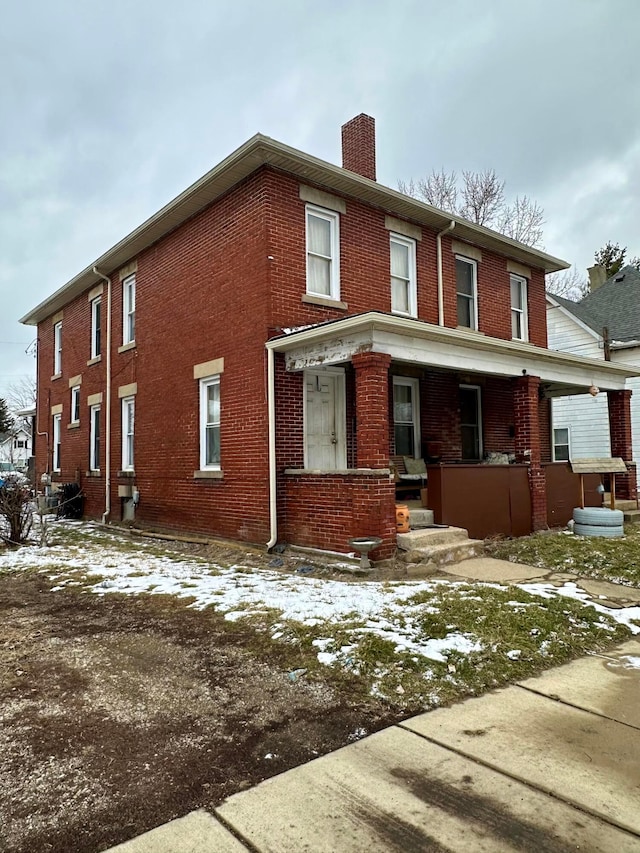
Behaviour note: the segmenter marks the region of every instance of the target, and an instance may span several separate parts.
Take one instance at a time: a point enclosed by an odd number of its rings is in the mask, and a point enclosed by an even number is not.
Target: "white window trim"
[[[122,282],[123,296],[123,346],[135,342],[136,287],[136,277],[135,273],[124,278]],[[133,336],[129,336],[129,318],[133,316],[134,331]]]
[[[510,292],[511,290],[511,283],[516,282],[519,284],[521,297],[522,309],[514,307],[513,301],[511,305],[511,315],[516,314],[521,315],[521,321],[522,337],[513,337],[513,330],[512,333],[512,339],[528,342],[529,338],[528,319],[528,283],[526,278],[511,272],[510,277]]]
[[[123,471],[133,471],[135,468],[135,396],[122,398],[121,414],[122,426],[122,435],[121,462]],[[129,458],[128,431],[127,433],[128,423],[128,415],[129,407],[133,407],[133,424],[131,458]]]
[[[200,471],[221,471],[221,462],[207,464],[206,459],[206,429],[208,424],[207,419],[207,389],[213,385],[217,385],[219,389],[220,411],[219,419],[217,424],[212,424],[212,426],[217,426],[219,431],[221,427],[222,401],[220,386],[220,374],[200,378],[199,383],[199,405],[200,409],[199,416],[200,427],[199,431],[200,441]]]
[[[90,451],[89,455],[90,459],[89,464],[90,471],[100,471],[100,453],[98,447],[98,453],[96,459],[95,449],[96,429],[95,431],[96,421],[96,414],[98,419],[98,432],[100,426],[99,422],[101,409],[101,404],[90,406]]]
[[[462,296],[471,301],[472,311],[472,321],[471,330],[478,331],[478,288],[477,261],[473,259],[460,254],[456,254],[455,259],[469,264],[472,268],[473,272],[472,276],[473,292],[471,297],[467,294],[461,294],[458,290],[456,274],[456,320],[457,318],[457,304],[458,296]]]
[[[59,321],[54,324],[54,375],[59,375],[62,371],[62,321]]]
[[[338,367],[328,367],[317,370],[309,370],[303,372],[303,386],[305,390],[303,396],[303,431],[304,437],[303,464],[305,469],[310,468],[309,451],[307,439],[308,419],[308,410],[306,384],[309,376],[320,376],[329,374],[337,378],[334,403],[335,407],[335,424],[336,430],[335,434],[337,450],[336,470],[347,470],[346,423],[346,388],[345,369]]]
[[[477,401],[478,423],[478,451],[479,455],[478,459],[481,461],[484,455],[483,428],[482,395],[482,389],[480,385],[464,384],[460,384],[458,389],[474,390],[476,393]],[[462,423],[460,423],[460,427],[462,427]]]
[[[401,245],[409,249],[409,278],[406,283],[408,291],[408,304],[409,308],[408,312],[401,311],[393,308],[393,301],[391,303],[391,307],[392,313],[402,316],[417,317],[417,277],[416,254],[416,240],[394,233],[390,233],[390,263],[391,261],[391,244],[394,243]],[[391,275],[389,280],[399,277]],[[393,289],[391,295],[391,300],[393,300]]]
[[[393,386],[408,386],[412,388],[412,410],[414,434],[414,458],[418,459],[422,457],[421,444],[420,416],[419,379],[410,377],[393,376]],[[394,412],[394,452],[395,450],[395,410]]]
[[[100,314],[102,314],[101,307],[102,300],[101,296],[98,296],[91,301],[91,339],[90,358],[93,359],[101,355],[101,323],[97,323],[97,314],[98,306],[100,309]],[[98,336],[100,333],[100,346],[98,349]]]
[[[569,425],[563,426],[555,426],[552,422],[551,429],[551,439],[552,457],[554,462],[564,462],[571,461],[572,456],[571,449],[571,430]],[[567,430],[567,441],[566,445],[562,442],[561,446],[566,446],[568,452],[568,460],[558,460],[556,457],[556,446],[560,444],[555,439],[555,430]]]
[[[340,226],[339,213],[307,203],[305,207],[305,253],[306,275],[306,294],[327,298],[340,302]],[[309,233],[308,220],[309,214],[322,218],[330,222],[331,228],[330,232],[331,242],[330,288],[330,294],[319,293],[310,289],[309,262]]]
[[[80,417],[80,394],[81,386],[77,385],[70,388],[71,400],[70,423],[75,424],[79,423]],[[77,412],[77,418],[75,416]]]
[[[53,417],[52,442],[53,442],[52,465],[52,472],[59,473],[61,469],[61,430],[62,414],[55,414]]]

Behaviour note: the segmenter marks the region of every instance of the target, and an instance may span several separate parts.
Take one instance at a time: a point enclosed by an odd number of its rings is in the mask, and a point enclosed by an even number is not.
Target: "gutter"
[[[437,270],[438,300],[438,325],[444,326],[444,307],[443,302],[444,298],[443,291],[442,247],[441,239],[444,234],[453,231],[456,225],[455,220],[451,220],[450,224],[444,229],[438,233],[436,237],[437,253]]]
[[[101,273],[95,265],[92,269],[93,273],[107,283],[107,330],[106,339],[106,387],[105,440],[105,508],[102,518],[102,523],[106,524],[111,511],[111,480],[110,476],[111,464],[111,298],[112,292],[111,279]]]
[[[277,500],[276,475],[275,406],[275,358],[274,349],[267,344],[267,393],[268,415],[268,455],[269,477],[269,501],[270,537],[266,545],[267,551],[271,550],[277,542]]]

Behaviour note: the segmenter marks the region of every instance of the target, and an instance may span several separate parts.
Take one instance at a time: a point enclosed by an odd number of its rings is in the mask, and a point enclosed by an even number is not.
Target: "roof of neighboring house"
[[[640,270],[628,264],[604,282],[599,288],[591,292],[578,303],[552,294],[552,298],[600,335],[604,327],[608,327],[609,339],[613,342],[620,342],[640,340]]]
[[[213,202],[261,166],[269,166],[293,175],[299,179],[359,200],[402,218],[438,231],[443,230],[453,221],[457,224],[452,236],[546,272],[558,271],[569,266],[566,262],[485,227],[439,209],[343,168],[319,159],[261,134],[256,134],[201,178],[22,318],[20,322],[33,326],[59,310],[71,300],[103,280],[93,269],[97,268],[102,274],[109,275]]]

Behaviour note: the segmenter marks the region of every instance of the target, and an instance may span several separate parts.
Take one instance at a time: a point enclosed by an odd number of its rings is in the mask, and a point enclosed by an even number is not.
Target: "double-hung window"
[[[134,441],[135,419],[135,397],[127,397],[122,399],[122,471],[134,471]]]
[[[457,326],[478,330],[477,291],[477,266],[476,261],[457,255],[455,260],[456,270],[457,310]]]
[[[101,355],[101,297],[97,297],[91,301],[91,360]]]
[[[414,240],[391,233],[390,240],[391,305],[392,312],[413,317],[417,316],[416,258],[416,245]]]
[[[553,455],[554,461],[570,461],[570,447],[569,428],[553,428]]]
[[[420,429],[419,406],[419,384],[417,378],[393,377],[394,446],[396,454],[416,458],[420,457]]]
[[[55,472],[60,472],[61,468],[61,424],[62,414],[55,414],[53,417],[53,422],[52,439],[53,443],[52,466],[52,470]]]
[[[54,324],[54,375],[59,375],[62,371],[62,320]]]
[[[70,423],[75,424],[79,423],[80,419],[80,386],[75,386],[71,388]]]
[[[306,211],[306,270],[307,290],[308,294],[336,300],[340,299],[339,256],[339,214],[307,204]]]
[[[220,470],[220,375],[200,379],[200,470]]]
[[[135,341],[135,322],[136,300],[136,280],[135,273],[125,278],[122,283],[123,291],[123,345],[131,343]]]
[[[90,407],[90,440],[89,467],[91,471],[100,471],[100,413],[101,409],[100,405],[94,405]]]
[[[510,274],[511,310],[512,338],[515,340],[528,341],[528,323],[527,300],[527,280],[521,276]]]

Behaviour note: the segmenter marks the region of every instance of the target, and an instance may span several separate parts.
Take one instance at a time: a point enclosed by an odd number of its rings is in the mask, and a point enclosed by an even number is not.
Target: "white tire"
[[[622,525],[616,526],[601,526],[575,523],[574,528],[574,534],[583,536],[587,536],[609,538],[618,538],[624,536],[624,530]]]
[[[585,508],[575,508],[573,511],[573,518],[576,524],[580,524],[610,527],[622,526],[623,522],[623,512],[619,510],[612,510],[605,507],[587,507]]]

